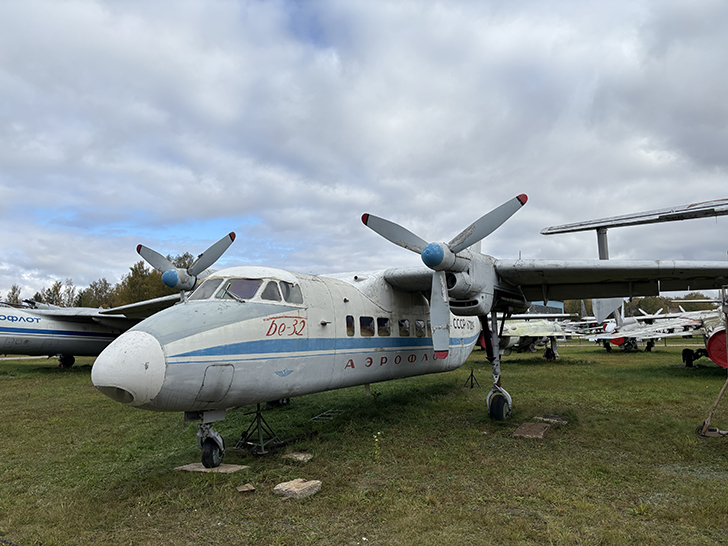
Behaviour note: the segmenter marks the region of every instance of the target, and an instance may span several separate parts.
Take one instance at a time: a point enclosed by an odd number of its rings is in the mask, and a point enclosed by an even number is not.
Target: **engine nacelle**
[[[178,268],[174,269],[169,269],[162,274],[162,280],[166,286],[174,289],[188,291],[193,290],[197,283],[197,277],[189,275],[184,269]]]
[[[474,253],[467,249],[459,252],[457,257],[467,262],[468,266],[464,271],[449,271],[446,276],[451,310],[454,314],[469,316],[488,315],[493,307],[495,288],[497,281],[493,258],[479,253]]]

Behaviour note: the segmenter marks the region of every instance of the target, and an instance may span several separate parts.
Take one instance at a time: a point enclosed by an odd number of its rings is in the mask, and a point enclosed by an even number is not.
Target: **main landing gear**
[[[68,369],[72,367],[75,362],[75,357],[72,355],[59,354],[58,356],[59,368]]]
[[[490,326],[487,317],[483,316],[480,317],[483,333],[481,339],[482,345],[480,346],[486,350],[487,356],[492,365],[493,386],[486,399],[489,414],[492,419],[500,421],[504,420],[512,414],[512,401],[511,397],[505,389],[501,387],[500,351],[498,350],[499,344],[499,333],[497,316],[495,311],[491,311]],[[505,315],[501,327],[503,327],[505,320]]]

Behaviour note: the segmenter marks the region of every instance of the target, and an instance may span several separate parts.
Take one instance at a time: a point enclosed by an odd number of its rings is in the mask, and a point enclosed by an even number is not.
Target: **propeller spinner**
[[[162,273],[162,279],[166,286],[180,290],[193,290],[200,274],[215,263],[235,240],[235,233],[231,232],[215,243],[202,253],[198,257],[187,269],[177,267],[165,257],[153,250],[141,244],[137,246],[137,252],[153,267]]]
[[[443,359],[447,357],[449,352],[450,311],[446,277],[446,271],[461,271],[462,266],[458,264],[458,253],[488,236],[499,227],[525,204],[528,198],[525,194],[520,194],[486,214],[462,231],[448,243],[429,243],[400,225],[369,214],[364,214],[361,219],[365,225],[389,241],[406,249],[420,254],[425,265],[433,270],[430,305],[430,318],[433,334],[433,344],[436,358]]]

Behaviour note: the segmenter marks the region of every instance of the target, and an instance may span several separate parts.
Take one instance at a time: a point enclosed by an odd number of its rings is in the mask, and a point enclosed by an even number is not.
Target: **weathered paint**
[[[218,272],[215,276],[275,279],[298,284],[304,295],[304,304],[266,302],[256,299],[244,302],[214,299],[187,302],[163,311],[147,319],[119,338],[97,359],[92,376],[95,385],[114,398],[130,405],[160,411],[211,411],[345,387],[449,370],[461,366],[472,351],[480,331],[480,321],[471,317],[451,317],[449,356],[445,360],[435,359],[431,337],[402,336],[398,333],[398,320],[407,318],[412,324],[429,321],[429,305],[421,294],[396,290],[384,280],[382,271],[362,276],[321,277],[261,268],[234,268]],[[106,371],[128,369],[130,374],[143,375],[138,363],[127,362],[128,358],[140,360],[140,355],[125,351],[130,339],[142,333],[156,340],[163,355],[163,383],[152,397],[147,390],[132,401],[121,400],[116,389],[141,388],[137,380],[130,377],[128,386],[116,373],[111,378]],[[391,336],[360,336],[358,321],[361,316],[390,320]],[[347,335],[346,315],[356,317],[357,335]]]

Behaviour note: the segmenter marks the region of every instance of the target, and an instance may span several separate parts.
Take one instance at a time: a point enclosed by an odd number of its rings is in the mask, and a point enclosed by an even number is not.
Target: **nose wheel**
[[[212,428],[212,423],[225,419],[225,410],[218,411],[198,412],[185,412],[185,421],[202,419],[202,422],[198,424],[198,430],[196,436],[198,445],[201,451],[201,461],[204,467],[209,468],[215,468],[221,465],[224,456],[225,450],[224,442],[222,436]]]
[[[204,467],[209,468],[215,468],[221,465],[225,451],[211,438],[207,438],[202,442],[201,453],[201,460]]]

